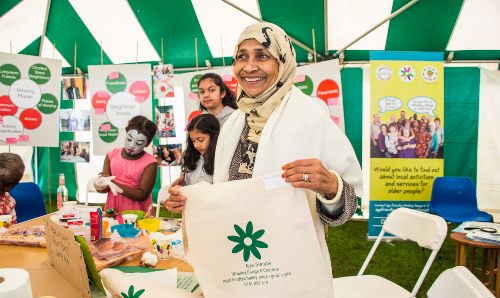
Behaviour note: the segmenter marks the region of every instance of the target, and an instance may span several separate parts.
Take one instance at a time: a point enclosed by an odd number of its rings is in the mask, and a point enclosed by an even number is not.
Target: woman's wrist
[[[333,174],[336,178],[337,182],[337,188],[335,192],[328,193],[324,194],[319,194],[321,195],[317,197],[319,201],[325,204],[331,204],[337,201],[338,201],[342,194],[343,188],[343,183],[342,179],[338,173],[332,170],[328,171]]]

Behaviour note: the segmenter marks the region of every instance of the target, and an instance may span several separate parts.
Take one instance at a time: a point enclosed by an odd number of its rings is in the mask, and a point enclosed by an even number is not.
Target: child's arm
[[[143,201],[147,199],[151,193],[153,189],[156,179],[157,172],[157,168],[158,164],[155,162],[148,165],[145,169],[141,177],[140,182],[138,188],[131,188],[115,182],[114,183],[123,190],[122,195],[130,199],[137,201]]]

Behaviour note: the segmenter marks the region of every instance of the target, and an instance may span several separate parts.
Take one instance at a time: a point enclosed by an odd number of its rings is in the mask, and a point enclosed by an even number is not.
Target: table
[[[476,249],[482,249],[483,251],[482,265],[480,269],[481,275],[481,281],[494,293],[496,297],[500,297],[500,245],[479,241],[467,239],[465,233],[453,232],[450,236],[451,239],[456,242],[456,257],[455,264],[458,265],[468,267],[472,274],[476,268],[475,265]],[[467,250],[471,251],[469,266],[467,266]],[[485,279],[487,275],[488,280]]]
[[[38,297],[47,295],[51,295],[55,297],[80,297],[80,295],[66,280],[61,280],[60,276],[54,268],[50,264],[46,248],[10,245],[4,245],[0,244],[0,268],[22,268],[29,272],[33,295],[33,297]],[[192,272],[193,270],[189,264],[174,258],[167,260],[160,260],[156,268],[169,269],[177,267],[178,271],[183,272]],[[20,224],[17,226],[28,226],[43,225],[44,218],[51,215],[50,214]],[[138,260],[119,265],[122,266],[139,266],[139,261]]]

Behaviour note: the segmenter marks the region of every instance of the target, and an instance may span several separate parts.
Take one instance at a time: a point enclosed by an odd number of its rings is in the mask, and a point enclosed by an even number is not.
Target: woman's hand
[[[180,185],[178,185],[170,187],[169,192],[170,196],[169,197],[164,203],[164,207],[168,210],[177,213],[181,213],[184,209],[186,198],[186,197],[181,194],[179,188],[180,190]]]
[[[327,197],[333,197],[336,195],[338,188],[338,183],[336,175],[327,170],[319,159],[312,158],[314,159],[306,159],[298,160],[285,164],[282,168],[284,171],[282,175],[286,182],[291,183],[293,187],[309,189],[318,193],[327,195]]]

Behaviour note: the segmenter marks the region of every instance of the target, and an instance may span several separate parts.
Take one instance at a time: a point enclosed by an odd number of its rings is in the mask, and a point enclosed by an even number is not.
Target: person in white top
[[[334,225],[342,224],[352,217],[356,209],[358,196],[362,196],[362,182],[361,169],[351,144],[347,138],[331,119],[327,107],[303,93],[293,84],[296,72],[296,55],[290,39],[280,27],[270,23],[262,22],[247,27],[240,36],[234,55],[233,72],[239,83],[237,99],[239,110],[234,111],[221,130],[216,149],[213,182],[218,183],[226,181],[245,179],[281,172],[283,179],[294,187],[305,189],[311,215],[319,245],[325,262],[325,270],[331,277],[331,266],[329,253],[325,238],[325,224]],[[171,187],[169,191],[170,195],[165,204],[166,209],[175,212],[183,212],[187,198],[182,195],[179,187]]]

